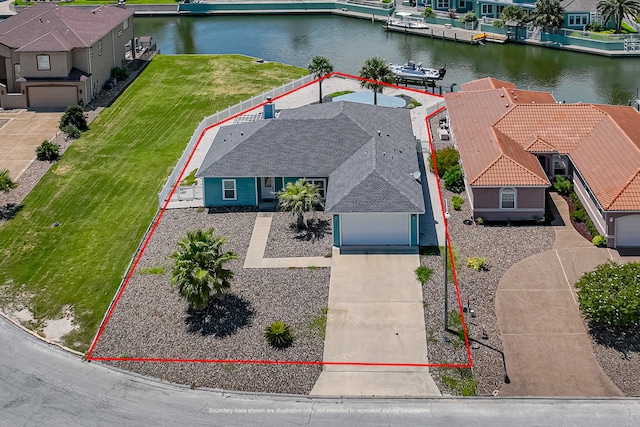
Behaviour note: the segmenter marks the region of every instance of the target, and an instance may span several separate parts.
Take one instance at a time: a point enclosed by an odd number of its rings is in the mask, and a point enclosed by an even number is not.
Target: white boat
[[[396,30],[419,29],[428,29],[427,25],[421,18],[413,17],[410,12],[396,12],[393,17],[391,17],[385,22],[384,27],[388,29]]]
[[[431,68],[423,68],[421,63],[417,63],[410,61],[403,65],[390,63],[389,67],[399,80],[414,81],[441,80],[447,72],[445,66],[439,69]]]

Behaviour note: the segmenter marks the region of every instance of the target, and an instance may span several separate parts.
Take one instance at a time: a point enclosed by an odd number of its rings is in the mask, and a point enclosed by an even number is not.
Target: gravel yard
[[[640,330],[631,328],[625,331],[599,327],[595,327],[589,328],[587,323],[587,327],[590,332],[592,345],[596,359],[607,376],[628,396],[640,397]]]
[[[477,395],[489,395],[495,390],[499,390],[504,381],[505,374],[502,356],[502,343],[495,313],[495,295],[499,281],[508,268],[520,260],[552,248],[555,236],[553,229],[547,226],[496,226],[465,225],[464,221],[471,218],[468,199],[463,192],[464,202],[461,211],[450,210],[449,229],[451,241],[456,259],[456,271],[463,305],[469,300],[475,316],[467,319],[470,337],[478,340],[480,347],[472,350],[473,372],[477,382]],[[466,363],[466,349],[453,334],[447,334],[452,340],[448,343],[443,342],[444,304],[444,264],[443,255],[438,254],[421,257],[421,263],[435,270],[430,280],[422,289],[427,307],[425,311],[429,358],[430,363]],[[465,266],[468,257],[482,257],[487,259],[489,270],[477,272]],[[455,393],[452,389],[441,381],[441,376],[446,370],[432,369],[434,379],[443,393]],[[449,311],[459,309],[454,285],[450,278],[449,291]],[[444,189],[442,195],[450,201],[454,194]],[[482,339],[483,328],[489,339]]]
[[[322,361],[323,339],[310,325],[313,318],[320,315],[328,300],[330,270],[325,268],[261,269],[242,269],[256,216],[256,212],[238,211],[206,211],[195,209],[166,210],[135,273],[124,292],[93,354],[97,357],[127,357],[232,360]],[[109,362],[119,367],[173,382],[196,386],[233,390],[305,394],[311,390],[320,372],[320,366],[264,365],[240,363],[179,363]],[[230,238],[224,249],[236,251],[239,259],[229,264],[235,273],[230,292],[222,303],[213,303],[204,313],[193,313],[169,283],[172,261],[169,257],[176,248],[176,241],[190,229],[215,227],[217,233]],[[263,337],[264,329],[276,319],[290,324],[296,337],[294,344],[284,351],[273,350]],[[159,267],[164,267],[164,274],[143,274]]]
[[[291,213],[285,212],[274,212],[264,257],[269,258],[294,257],[311,257],[324,256],[331,253],[332,243],[331,216],[323,212],[316,212],[315,214],[307,215],[310,223],[309,229],[298,233],[295,229],[296,218]]]

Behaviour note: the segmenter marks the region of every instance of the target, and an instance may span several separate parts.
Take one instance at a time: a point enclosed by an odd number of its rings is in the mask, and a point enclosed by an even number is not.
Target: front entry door
[[[273,200],[275,197],[275,179],[272,177],[261,177],[261,192],[262,200]]]

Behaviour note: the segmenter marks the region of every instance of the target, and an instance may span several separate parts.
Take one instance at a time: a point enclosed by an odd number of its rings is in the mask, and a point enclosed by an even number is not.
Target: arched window
[[[516,209],[517,205],[517,192],[515,188],[511,188],[502,188],[500,191],[500,209]]]

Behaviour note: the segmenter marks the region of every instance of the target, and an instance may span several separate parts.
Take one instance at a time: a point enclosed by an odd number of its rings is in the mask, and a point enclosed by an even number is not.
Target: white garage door
[[[410,245],[410,227],[408,214],[382,213],[367,213],[365,214],[340,214],[340,230],[342,238],[342,245]]]
[[[616,218],[616,247],[640,247],[640,215],[629,215],[627,216]]]
[[[67,108],[67,107],[78,104],[78,98],[77,87],[73,86],[44,86],[40,87],[28,87],[28,100],[30,108]]]

